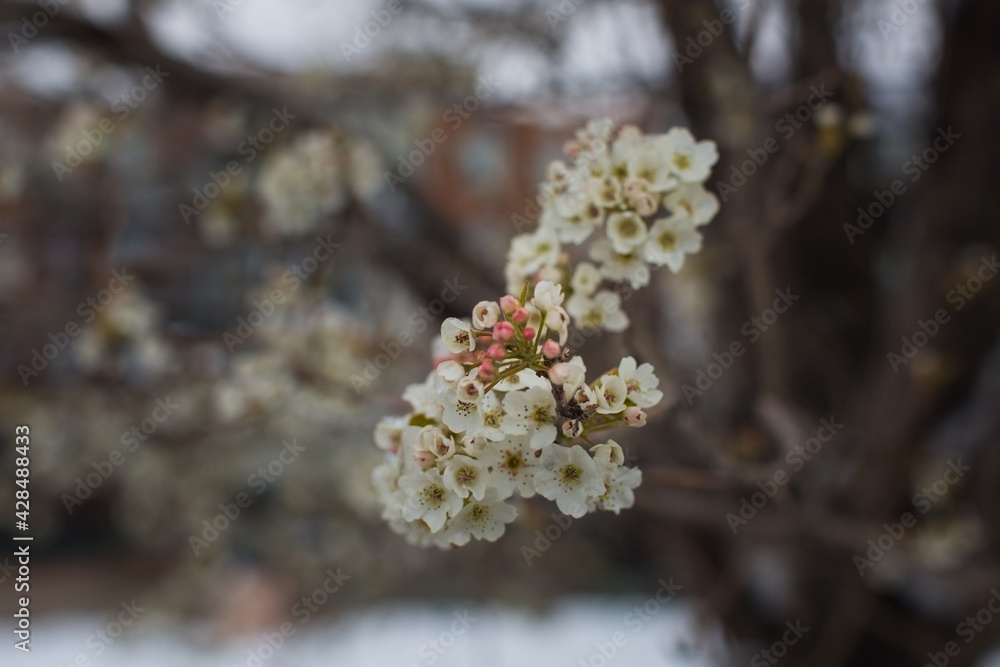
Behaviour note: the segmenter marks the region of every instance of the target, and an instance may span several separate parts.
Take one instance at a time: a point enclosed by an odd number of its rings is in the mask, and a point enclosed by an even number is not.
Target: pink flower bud
[[[480,372],[478,376],[481,380],[488,381],[492,379],[495,373],[495,366],[491,361],[487,360],[482,362],[478,368]]]
[[[571,158],[575,158],[579,155],[582,150],[582,146],[579,141],[575,140],[568,140],[564,145],[563,149],[566,155]]]
[[[542,347],[542,354],[548,359],[555,359],[560,355],[561,349],[557,342],[553,340],[547,340]]]
[[[488,348],[486,352],[486,357],[494,360],[498,360],[502,359],[506,356],[506,352],[503,346],[499,343],[495,343]]]
[[[517,298],[509,294],[501,297],[500,302],[501,310],[507,315],[509,315],[515,311],[520,305]]]
[[[526,327],[524,330],[525,339],[530,341],[534,339],[536,332],[533,327]]]
[[[518,307],[511,315],[512,321],[518,324],[522,324],[529,319],[529,314],[527,310],[522,307]]]
[[[503,321],[496,324],[493,329],[493,338],[497,341],[502,343],[510,340],[515,336],[515,331],[512,325],[509,322]]]
[[[637,406],[631,406],[626,409],[624,413],[624,419],[627,425],[633,427],[640,427],[645,425],[647,420],[647,414],[642,409]]]

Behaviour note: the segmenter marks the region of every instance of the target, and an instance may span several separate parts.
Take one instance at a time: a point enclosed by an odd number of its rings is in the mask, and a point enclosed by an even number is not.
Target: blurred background
[[[2,519],[5,665],[328,665],[605,665],[986,665],[1000,633],[1000,560],[1000,312],[995,184],[999,175],[1000,5],[982,0],[362,0],[41,0],[0,3],[0,403]],[[399,392],[425,377],[440,321],[502,294],[504,254],[513,234],[534,229],[536,186],[574,131],[596,116],[659,133],[679,124],[718,144],[722,156],[706,186],[721,199],[721,212],[705,231],[705,249],[676,276],[661,272],[626,304],[633,328],[587,340],[580,350],[590,368],[605,368],[627,353],[654,364],[666,397],[644,429],[614,435],[645,474],[633,510],[560,523],[551,502],[527,501],[502,540],[444,552],[410,547],[383,524],[368,476],[380,457],[370,435],[377,418],[406,411]],[[15,577],[15,425],[30,425],[31,655],[14,650]],[[774,310],[781,294],[795,295],[785,313]]]

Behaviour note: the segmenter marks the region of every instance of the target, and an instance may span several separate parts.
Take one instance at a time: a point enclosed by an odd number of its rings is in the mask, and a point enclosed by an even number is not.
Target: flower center
[[[626,237],[633,237],[637,235],[639,230],[639,227],[636,221],[631,217],[623,217],[618,224],[618,229],[621,234]]]
[[[682,153],[679,153],[674,156],[673,162],[678,170],[686,170],[690,168],[692,164],[692,161],[690,155]]]
[[[558,470],[562,483],[571,487],[577,486],[581,482],[582,470],[576,466],[571,464],[567,464]]]
[[[524,463],[522,456],[516,452],[509,451],[505,452],[504,467],[511,472],[516,474],[519,469]]]
[[[423,497],[426,503],[437,507],[443,503],[445,496],[445,490],[441,487],[437,485],[430,485],[423,490]]]
[[[552,420],[548,410],[545,406],[535,406],[532,416],[533,419],[536,424],[541,425],[549,424]]]
[[[491,512],[487,506],[478,504],[472,506],[469,513],[469,521],[482,525],[489,519]]]
[[[667,231],[661,234],[659,238],[659,242],[662,247],[667,250],[675,250],[677,238],[673,232]]]
[[[587,310],[582,319],[584,324],[591,327],[600,327],[604,321],[604,311],[599,307],[595,307]]]
[[[456,476],[458,481],[463,485],[467,485],[475,482],[477,475],[474,469],[467,467],[462,467],[457,472]]]

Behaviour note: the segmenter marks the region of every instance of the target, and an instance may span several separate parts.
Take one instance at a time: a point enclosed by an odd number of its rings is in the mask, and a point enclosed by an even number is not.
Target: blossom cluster
[[[651,365],[625,356],[616,367],[587,383],[585,362],[566,347],[570,324],[621,332],[630,325],[616,292],[600,288],[603,283],[628,281],[636,288],[648,283],[650,271],[636,272],[636,267],[668,265],[674,273],[682,267],[685,255],[701,250],[701,238],[695,228],[710,221],[718,209],[718,201],[701,186],[718,155],[712,142],[696,143],[687,130],[676,128],[664,135],[646,136],[628,125],[614,135],[610,121],[593,121],[566,147],[574,165],[552,162],[543,190],[551,194],[542,210],[538,231],[513,238],[506,271],[509,293],[498,300],[477,303],[468,322],[451,317],[442,324],[435,367],[423,383],[409,385],[402,396],[413,409],[404,416],[383,418],[375,429],[375,442],[387,457],[373,472],[373,483],[384,506],[383,517],[393,530],[420,546],[462,546],[474,538],[496,541],[518,514],[512,499],[540,496],[555,502],[560,511],[575,518],[596,510],[618,511],[631,507],[642,477],[639,469],[626,466],[622,447],[612,439],[600,442],[593,435],[619,426],[645,426],[648,410],[663,398]],[[599,227],[606,233],[590,247],[591,262],[583,261],[574,266],[561,244],[584,244]],[[663,208],[671,215],[648,222]]]
[[[573,288],[566,306],[576,325],[622,332],[629,324],[615,291],[597,289],[602,281],[627,282],[636,290],[650,283],[650,267],[667,266],[674,274],[682,268],[686,256],[700,251],[703,240],[697,228],[710,222],[719,210],[719,200],[703,186],[719,156],[713,141],[697,142],[687,129],[676,127],[662,135],[644,135],[636,126],[625,126],[616,132],[610,120],[590,121],[565,148],[573,164],[553,160],[546,169],[546,180],[541,186],[543,204],[537,231],[516,236],[511,243],[506,270],[507,289],[513,293],[526,281],[539,276]],[[589,259],[571,267],[563,246],[579,246],[590,240]]]

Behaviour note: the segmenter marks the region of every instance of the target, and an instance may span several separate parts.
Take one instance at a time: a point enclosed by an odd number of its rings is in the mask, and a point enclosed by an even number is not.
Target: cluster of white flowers
[[[547,165],[546,181],[541,185],[543,205],[537,231],[514,237],[508,257],[506,277],[509,292],[516,292],[524,282],[540,276],[572,288],[567,310],[577,326],[597,327],[622,332],[629,324],[615,292],[598,289],[602,281],[628,282],[634,290],[649,284],[651,267],[667,266],[674,274],[682,268],[686,256],[701,251],[702,238],[697,228],[710,222],[719,210],[719,200],[703,186],[719,156],[713,141],[697,142],[688,130],[677,127],[662,135],[643,135],[636,126],[625,126],[616,132],[610,119],[589,122],[565,148],[572,165],[556,160]],[[589,251],[590,262],[581,262],[573,269],[563,245],[582,245],[593,238]]]
[[[636,266],[667,265],[676,273],[687,254],[700,250],[701,238],[695,227],[708,222],[718,210],[718,201],[701,187],[717,157],[714,143],[696,142],[686,130],[675,129],[664,135],[645,137],[634,127],[621,128],[613,142],[611,121],[593,121],[567,147],[575,165],[552,162],[544,188],[554,193],[543,209],[538,231],[513,238],[506,273],[509,295],[476,304],[469,322],[450,317],[442,325],[440,343],[444,351],[424,383],[409,385],[402,396],[413,408],[405,416],[384,418],[375,429],[375,442],[387,459],[374,470],[373,482],[384,505],[383,518],[413,544],[445,548],[475,539],[497,540],[517,514],[512,498],[539,495],[555,502],[560,511],[575,518],[596,510],[618,511],[632,506],[642,471],[624,465],[623,449],[613,439],[594,444],[593,434],[620,426],[643,427],[647,410],[663,398],[651,365],[626,356],[616,367],[588,383],[584,361],[566,348],[571,318],[579,325],[620,331],[630,326],[616,292],[599,289],[602,282],[630,281],[636,288],[649,282],[649,272],[637,279]],[[591,246],[590,259],[573,266],[561,243],[581,244],[606,223],[606,236]],[[646,225],[662,206],[672,214]]]
[[[295,236],[315,230],[330,216],[342,210],[347,201],[348,191],[361,198],[369,197],[381,183],[377,153],[369,144],[359,139],[347,139],[332,131],[311,131],[300,135],[287,149],[275,151],[266,161],[259,178],[259,194],[264,203],[265,213],[262,223],[267,234],[282,236]]]

